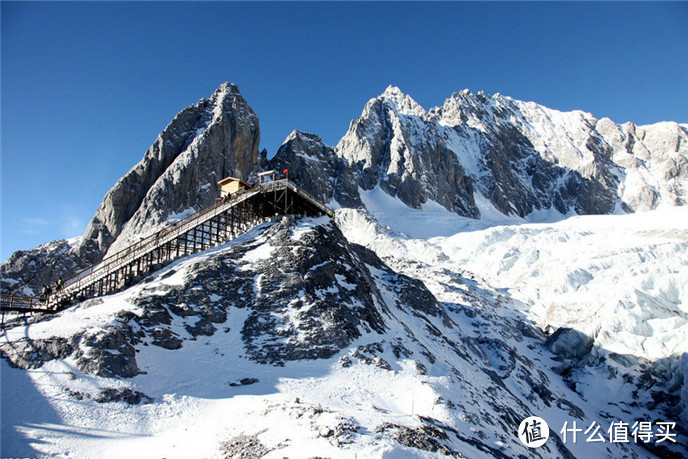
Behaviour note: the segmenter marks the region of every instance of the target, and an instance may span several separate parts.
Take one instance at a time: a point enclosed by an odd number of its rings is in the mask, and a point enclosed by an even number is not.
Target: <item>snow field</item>
[[[542,328],[568,326],[597,337],[596,344],[614,352],[639,356],[652,360],[687,351],[688,323],[685,314],[688,310],[688,208],[675,208],[651,212],[620,216],[596,216],[576,217],[549,225],[535,224],[500,226],[481,231],[462,233],[446,238],[430,239],[430,243],[442,249],[454,264],[482,276],[494,287],[509,289],[510,294],[529,306],[528,315]]]
[[[495,221],[484,220],[467,228],[460,217],[453,216],[458,231],[450,237],[441,235],[445,228],[433,226],[433,219],[423,212],[391,205],[385,213],[382,203],[390,198],[370,192],[365,205],[379,210],[374,219],[362,212],[343,210],[337,213],[338,223],[348,239],[373,249],[394,269],[422,280],[440,301],[480,310],[485,316],[485,294],[493,295],[494,323],[515,319],[531,321],[542,329],[553,331],[560,327],[574,328],[594,338],[593,357],[617,354],[618,361],[607,360],[609,367],[575,369],[571,377],[586,400],[573,402],[578,407],[588,406],[592,417],[600,422],[597,412],[606,420],[629,418],[632,409],[634,419],[653,419],[658,413],[628,407],[628,403],[637,400],[636,387],[618,376],[623,372],[640,378],[637,357],[655,365],[658,371],[672,376],[675,388],[682,382],[683,413],[674,414],[672,420],[679,422],[688,416],[685,406],[688,395],[688,318],[688,208],[665,208],[650,212],[626,215],[569,217],[550,215],[534,215],[535,220],[553,222],[536,224],[500,217]],[[546,413],[551,426],[573,420],[560,410],[540,406],[532,412]],[[561,364],[516,344],[520,352],[547,369]],[[496,369],[504,360],[502,355],[488,352],[488,359]],[[477,328],[472,318],[460,329],[470,336]],[[461,275],[465,286],[452,284],[450,272]],[[564,382],[555,374],[547,386],[553,389]],[[575,454],[587,455],[584,444],[570,447]],[[411,239],[407,234],[421,236],[423,231],[438,234],[424,239]],[[511,383],[527,390],[522,379],[510,379]],[[432,258],[444,262],[434,263],[427,259],[429,253],[435,254]],[[599,453],[612,457],[616,454],[609,450]],[[461,324],[462,316],[450,315]]]
[[[350,241],[370,247],[396,270],[423,281],[447,310],[448,316],[417,317],[389,288],[389,274],[368,265],[385,303],[377,305],[388,327],[384,335],[366,334],[329,359],[288,362],[281,368],[254,363],[244,354],[241,330],[250,310],[233,307],[213,336],[192,337],[183,326],[190,321],[176,316],[170,329],[185,340],[181,349],[169,350],[145,343],[137,346],[137,364],[145,373],[128,380],[101,378],[81,373],[70,359],[50,361],[39,369],[23,371],[2,364],[3,415],[15,419],[16,431],[3,422],[3,450],[25,455],[43,454],[56,457],[220,457],[223,443],[241,436],[255,436],[270,452],[264,457],[438,457],[420,450],[405,447],[375,429],[387,422],[411,427],[423,425],[419,416],[425,416],[509,455],[521,449],[495,402],[512,406],[520,413],[525,407],[546,418],[554,431],[572,419],[566,407],[532,398],[528,367],[494,337],[507,340],[520,358],[541,366],[548,390],[558,397],[565,397],[582,410],[584,422],[599,418],[596,412],[622,384],[621,379],[600,380],[582,374],[579,380],[589,398],[582,400],[548,369],[555,364],[548,353],[520,334],[517,324],[527,319],[544,326],[568,326],[593,333],[599,345],[636,356],[667,356],[685,346],[685,258],[688,213],[674,210],[645,215],[575,218],[552,224],[513,224],[467,221],[440,209],[418,210],[390,206],[378,219],[398,225],[386,228],[365,213],[345,208],[337,212],[336,222]],[[68,336],[79,330],[108,327],[115,311],[139,312],[127,299],[140,293],[153,294],[166,286],[183,285],[199,263],[239,242],[256,237],[256,248],[247,252],[241,261],[265,260],[273,252],[262,233],[265,225],[228,244],[173,263],[144,284],[61,313],[49,321],[9,330],[3,340]],[[98,404],[89,398],[75,399],[69,391],[95,395],[104,388],[128,388],[153,397],[153,403],[134,405],[118,402]],[[621,452],[601,444],[567,445],[576,456],[615,457]],[[329,440],[340,425],[358,425],[349,442],[336,448]],[[466,352],[465,360],[457,357],[456,350],[426,332],[436,329]],[[307,218],[298,223],[292,237],[299,239],[320,222]],[[486,457],[486,453],[468,443],[460,443],[460,451],[467,456]],[[370,354],[360,348],[384,340],[384,351]],[[395,356],[390,346],[402,341],[410,356]],[[503,383],[502,388],[483,370],[491,369]],[[259,380],[253,384],[230,386],[247,378]],[[285,325],[299,327],[288,311]],[[465,231],[432,237],[433,231]],[[352,366],[341,366],[342,357],[349,357]],[[408,237],[424,230],[426,239]],[[422,362],[428,369],[424,375],[417,364]],[[433,362],[423,356],[431,348]],[[449,410],[448,399],[459,406]]]
[[[451,213],[435,203],[429,203],[424,210],[412,209],[377,188],[368,192],[361,190],[362,199],[374,218],[350,209],[338,210],[337,221],[349,240],[369,247],[384,257],[401,260],[394,268],[407,269],[411,261],[473,273],[493,287],[507,289],[511,296],[526,305],[528,316],[543,329],[569,326],[597,338],[596,343],[614,352],[639,356],[652,360],[686,352],[688,339],[688,240],[688,207],[663,208],[655,211],[624,215],[566,217],[554,212],[539,212],[528,218],[551,223],[528,223],[519,218],[505,217],[475,194],[484,215],[496,215],[494,220],[471,220]]]

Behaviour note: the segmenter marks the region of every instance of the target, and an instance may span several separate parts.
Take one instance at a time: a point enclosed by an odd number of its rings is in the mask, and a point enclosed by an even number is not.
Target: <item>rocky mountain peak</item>
[[[348,162],[353,171],[359,186],[366,191],[379,186],[388,194],[399,199],[409,207],[419,208],[429,200],[433,200],[450,210],[466,216],[477,217],[479,213],[473,202],[472,181],[466,177],[465,171],[454,154],[447,148],[439,126],[426,111],[409,96],[405,95],[396,87],[389,87],[382,96],[370,101],[359,118],[352,122],[348,131],[335,148],[336,153]]]
[[[500,115],[506,115],[514,109],[513,104],[513,99],[503,96],[498,93],[493,95],[485,94],[482,90],[474,94],[466,88],[458,93],[454,92],[449,98],[447,98],[442,106],[431,109],[431,113],[440,119],[441,123],[448,126],[455,126],[459,124],[465,124],[471,127],[480,129],[483,120],[494,119]]]
[[[224,82],[217,88],[213,94],[212,98],[228,95],[240,95],[240,90],[239,92],[238,86],[230,82]]]
[[[293,130],[286,138],[283,144],[295,141],[300,142],[304,142],[323,143],[321,139],[318,135],[312,133],[308,133],[297,130]]]
[[[389,106],[397,113],[405,115],[425,116],[427,113],[425,109],[421,106],[410,96],[403,93],[398,87],[390,85],[386,89],[378,98],[373,100],[379,100],[384,102]]]
[[[213,107],[213,116],[214,120],[224,115],[229,115],[234,113],[242,118],[255,118],[256,116],[251,107],[241,94],[237,86],[233,83],[225,82],[213,93],[210,100]]]
[[[217,195],[217,181],[229,175],[246,178],[254,168],[257,160],[260,135],[258,118],[234,84],[225,83],[208,99],[202,99],[198,103],[183,110],[161,134],[139,164],[123,177],[107,195],[87,231],[88,239],[97,234],[105,243],[108,239],[100,236],[100,228],[105,227],[112,238],[119,240],[106,249],[111,253],[123,248],[137,238],[153,231],[172,215],[184,213],[208,205]],[[119,202],[119,195],[126,196],[126,209]]]
[[[209,205],[218,195],[218,181],[227,176],[247,178],[257,165],[260,135],[258,118],[234,84],[224,83],[210,97],[183,109],[158,136],[141,160],[109,190],[88,226],[84,235],[69,244],[60,244],[60,257],[65,261],[56,269],[48,263],[44,268],[35,266],[27,273],[27,264],[36,258],[36,254],[26,251],[3,266],[3,278],[13,278],[35,292],[40,291],[41,284],[52,282],[60,276],[67,278],[78,270],[99,261],[107,254],[113,254],[141,238],[157,230],[169,220]],[[45,247],[39,252],[54,253],[51,249]],[[14,276],[22,277],[21,281]]]
[[[347,163],[335,153],[334,149],[324,144],[320,137],[314,134],[293,130],[269,163],[269,168],[280,171],[285,169],[289,171],[289,179],[293,181],[315,197],[326,203],[348,207],[357,207],[362,206],[353,174]]]

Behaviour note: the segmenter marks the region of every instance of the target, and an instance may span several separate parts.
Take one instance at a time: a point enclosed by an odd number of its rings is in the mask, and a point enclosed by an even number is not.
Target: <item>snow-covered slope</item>
[[[503,457],[644,456],[646,451],[632,444],[564,443],[556,431],[566,421],[609,426],[598,406],[572,390],[551,368],[557,364],[539,332],[509,298],[456,266],[431,266],[415,259],[427,242],[398,239],[397,243],[409,249],[404,257],[388,260],[418,278],[425,278],[430,292],[421,281],[386,266],[373,251],[347,241],[328,219],[304,219],[294,222],[286,220],[257,228],[239,240],[168,266],[127,291],[90,301],[28,326],[18,322],[6,330],[1,348],[11,361],[30,370],[14,369],[2,360],[3,455],[75,455],[81,457],[161,456],[166,457],[231,457],[235,454],[264,451],[268,457],[367,457],[410,456]],[[533,412],[547,418],[554,428],[548,444],[530,451],[514,435],[519,422]],[[338,224],[355,239],[376,232],[381,239],[396,239],[374,222],[364,231],[365,214],[342,209]]]
[[[2,350],[13,363],[31,370],[14,369],[2,361],[3,420],[3,455],[72,454],[81,457],[114,457],[126,453],[172,457],[221,457],[258,448],[275,457],[420,455],[424,454],[503,457],[527,456],[594,457],[645,456],[650,453],[634,444],[564,443],[556,431],[566,422],[597,423],[606,431],[612,420],[654,419],[665,413],[666,403],[648,407],[649,392],[638,385],[643,376],[637,361],[624,364],[602,358],[613,351],[600,347],[584,366],[549,351],[544,336],[533,323],[539,308],[518,300],[520,292],[494,288],[467,270],[459,255],[461,235],[430,240],[412,239],[385,228],[363,211],[341,209],[336,219],[349,241],[326,219],[285,220],[258,228],[232,243],[175,263],[124,292],[90,301],[28,326],[19,321],[4,332]],[[546,447],[529,451],[514,434],[519,422],[532,413],[546,418],[554,430]],[[580,313],[564,306],[558,325],[575,326]],[[563,365],[579,365],[564,379],[560,375]],[[612,379],[606,371],[608,366],[620,371]],[[676,376],[682,370],[666,365]],[[352,242],[366,243],[372,251]],[[625,351],[635,351],[630,341]],[[676,422],[686,417],[676,412]]]
[[[375,216],[354,210],[340,211],[337,218],[347,237],[372,249],[394,268],[423,281],[440,300],[448,293],[441,271],[463,273],[493,288],[507,299],[508,308],[518,311],[532,324],[549,335],[546,346],[556,354],[558,362],[547,365],[574,390],[595,407],[602,418],[638,420],[661,419],[675,421],[685,435],[688,418],[688,283],[688,209],[681,207],[628,215],[608,216],[581,216],[554,223],[529,224],[517,219],[502,219],[498,222],[476,221],[440,211],[414,210],[379,191],[363,195],[366,206],[374,210]]]
[[[500,226],[432,241],[456,264],[483,277],[495,288],[507,288],[512,296],[527,305],[527,315],[543,330],[565,327],[574,329],[587,337],[586,349],[574,366],[580,373],[566,378],[582,385],[579,392],[592,394],[600,389],[594,378],[606,373],[625,380],[624,389],[630,393],[636,385],[649,389],[644,397],[636,394],[636,400],[642,404],[662,405],[669,417],[688,422],[688,275],[688,208],[681,207],[625,216],[597,216],[575,217],[556,224]]]

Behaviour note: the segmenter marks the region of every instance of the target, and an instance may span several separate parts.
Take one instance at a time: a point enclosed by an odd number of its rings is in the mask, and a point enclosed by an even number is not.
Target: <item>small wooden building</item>
[[[218,182],[221,191],[220,194],[222,198],[224,198],[230,195],[233,195],[242,190],[246,190],[251,188],[249,184],[237,178],[232,177],[228,177]]]

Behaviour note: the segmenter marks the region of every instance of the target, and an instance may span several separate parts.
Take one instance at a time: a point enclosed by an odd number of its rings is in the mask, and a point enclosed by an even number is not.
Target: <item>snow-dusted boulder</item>
[[[555,331],[544,344],[555,354],[568,359],[580,359],[587,355],[591,351],[594,341],[591,337],[580,331],[566,327],[562,327]]]

